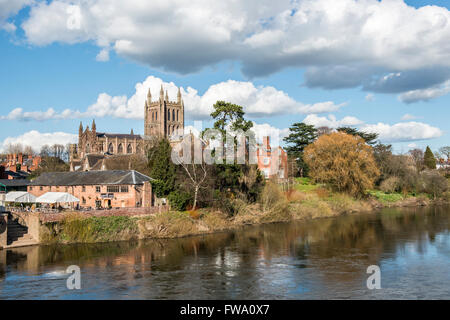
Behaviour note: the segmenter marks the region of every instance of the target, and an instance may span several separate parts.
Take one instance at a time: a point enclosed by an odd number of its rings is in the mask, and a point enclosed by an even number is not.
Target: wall
[[[128,187],[128,192],[108,192],[108,189],[106,185],[101,186],[100,185],[94,186],[89,185],[83,186],[71,186],[67,187],[63,186],[28,186],[28,192],[38,197],[48,192],[67,192],[80,199],[79,207],[96,208],[97,206],[96,201],[100,201],[101,207],[106,208],[110,206],[114,208],[135,207],[144,205],[145,206],[151,206],[151,186],[145,187],[145,183],[144,185],[124,185],[118,187]],[[106,198],[101,195],[113,195]],[[100,187],[100,193],[95,189]]]

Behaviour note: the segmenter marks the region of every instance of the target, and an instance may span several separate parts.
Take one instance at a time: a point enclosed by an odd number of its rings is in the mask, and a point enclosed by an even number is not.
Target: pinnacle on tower
[[[129,134],[134,135],[134,133],[133,129],[131,129],[131,133]]]
[[[177,102],[180,103],[181,101],[181,90],[179,86],[178,91],[177,98]]]
[[[151,92],[150,87],[148,90],[147,99],[150,104],[151,101]]]
[[[164,92],[162,84],[161,83],[160,95],[160,99],[163,100],[164,98]]]
[[[96,131],[96,126],[95,119],[93,119],[92,126],[92,131]]]
[[[80,136],[83,132],[83,127],[82,122],[80,122],[79,131]]]
[[[168,101],[169,101],[168,95],[168,91],[166,90],[165,96],[165,100]]]

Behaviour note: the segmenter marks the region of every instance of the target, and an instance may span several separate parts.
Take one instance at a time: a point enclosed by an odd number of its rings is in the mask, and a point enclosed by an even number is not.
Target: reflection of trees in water
[[[393,254],[405,247],[406,242],[416,241],[419,253],[424,251],[428,242],[433,242],[436,234],[449,230],[449,208],[430,208],[413,209],[385,209],[380,214],[364,215],[354,215],[284,224],[273,224],[246,228],[245,230],[169,240],[150,240],[96,244],[59,245],[24,248],[20,251],[12,250],[7,257],[7,265],[13,265],[18,269],[39,269],[50,265],[66,267],[71,264],[78,264],[82,269],[91,267],[109,270],[120,265],[121,274],[108,274],[114,280],[143,278],[141,284],[153,288],[153,274],[168,280],[165,290],[151,296],[165,297],[165,293],[174,291],[187,290],[189,283],[195,282],[199,284],[199,289],[206,298],[209,291],[216,291],[215,297],[220,299],[223,291],[226,299],[225,292],[235,292],[238,298],[240,292],[251,289],[255,297],[260,289],[258,282],[262,275],[258,273],[259,265],[284,256],[289,256],[298,261],[297,266],[322,270],[329,270],[331,264],[340,272],[325,275],[341,281],[348,280],[354,271],[361,272],[361,265],[378,264],[382,254],[386,255]]]

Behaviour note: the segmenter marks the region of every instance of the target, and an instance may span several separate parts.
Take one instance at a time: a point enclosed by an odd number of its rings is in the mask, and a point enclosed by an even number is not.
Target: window
[[[176,120],[179,121],[179,110],[177,110],[176,116]]]
[[[30,186],[30,191],[33,190],[33,187]],[[41,190],[42,190],[42,189],[41,188]]]
[[[101,192],[101,187],[100,186],[96,186],[96,192],[99,193]]]
[[[120,192],[120,187],[118,186],[107,186],[107,192],[110,193],[115,193]]]
[[[128,154],[131,154],[132,152],[132,145],[130,144],[128,144],[127,151]]]
[[[83,196],[82,199],[82,204],[86,205],[84,204],[86,204],[86,200]]]
[[[123,152],[123,148],[122,144],[119,144],[118,149],[118,154],[122,154]]]
[[[175,121],[175,111],[173,108],[172,113],[172,121]]]
[[[43,191],[43,187],[41,185],[39,188],[40,191]],[[32,187],[29,189],[32,190]]]
[[[82,192],[86,192],[86,187],[84,186],[82,186]]]
[[[155,121],[159,120],[158,119],[158,112],[156,112],[155,115]]]
[[[123,193],[128,193],[129,189],[128,186],[121,186],[120,188],[120,192]]]
[[[167,115],[167,120],[170,121],[170,110],[169,108]]]
[[[108,147],[108,153],[113,154],[114,152],[114,148],[112,143],[110,143]]]

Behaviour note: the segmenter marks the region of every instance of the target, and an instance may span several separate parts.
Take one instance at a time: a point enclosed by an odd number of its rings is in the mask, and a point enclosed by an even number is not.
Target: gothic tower
[[[183,134],[184,128],[184,103],[181,96],[181,90],[178,89],[177,101],[169,101],[168,92],[164,92],[162,85],[161,86],[159,100],[152,101],[152,98],[150,88],[148,91],[147,98],[145,102],[145,118],[144,122],[145,128],[145,136],[149,137],[156,136],[170,138],[174,133]]]

